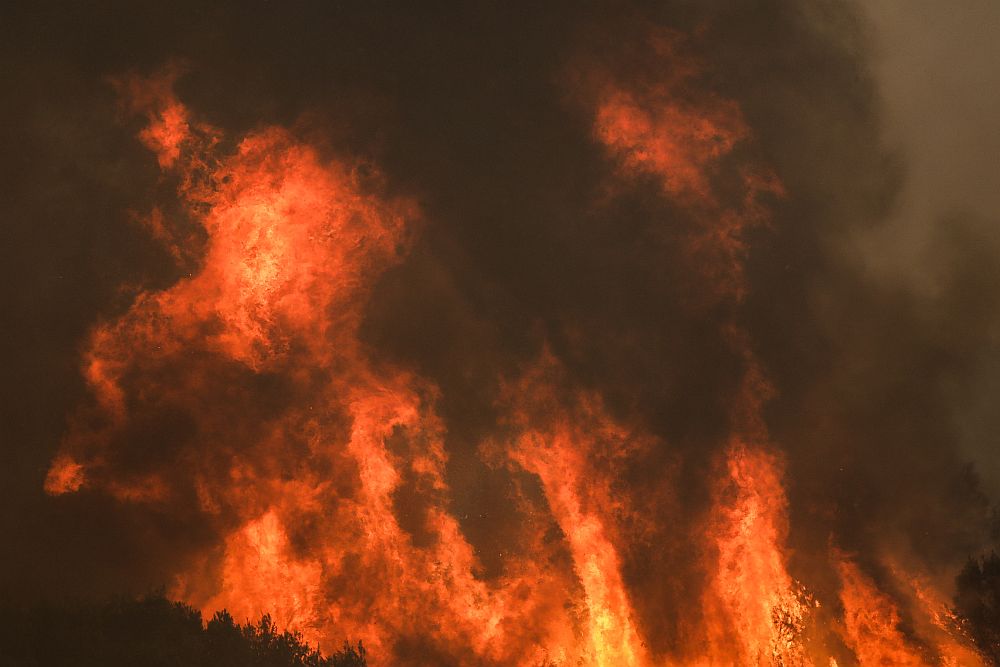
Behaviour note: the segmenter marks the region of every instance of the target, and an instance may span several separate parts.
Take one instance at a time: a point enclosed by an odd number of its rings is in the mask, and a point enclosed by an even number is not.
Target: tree
[[[151,595],[136,599],[119,598],[102,604],[86,604],[59,606],[41,605],[29,608],[9,606],[0,608],[0,667],[46,667],[66,665],[76,667],[131,667],[138,665],[153,667],[366,667],[366,652],[360,641],[356,646],[345,642],[344,648],[325,658],[317,648],[309,646],[298,633],[279,630],[269,615],[264,615],[255,623],[238,624],[226,610],[217,612],[206,625],[197,610],[159,595]]]
[[[954,612],[961,630],[972,640],[981,654],[994,665],[1000,665],[1000,558],[995,551],[979,560],[971,558],[956,578],[956,591]]]

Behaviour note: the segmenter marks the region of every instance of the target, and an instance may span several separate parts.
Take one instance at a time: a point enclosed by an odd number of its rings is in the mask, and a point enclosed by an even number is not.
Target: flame
[[[781,195],[781,185],[765,168],[731,168],[733,153],[751,139],[736,103],[696,88],[700,65],[682,58],[677,36],[654,34],[646,45],[658,59],[681,59],[662,79],[624,88],[610,71],[596,69],[583,96],[593,116],[593,138],[604,147],[623,181],[652,178],[665,198],[679,204],[692,290],[730,314],[720,334],[743,367],[742,381],[732,394],[728,430],[710,487],[711,503],[692,535],[670,536],[698,543],[697,571],[704,579],[693,630],[666,656],[651,650],[647,635],[654,619],[643,616],[628,564],[671,530],[623,480],[650,452],[670,449],[639,420],[611,410],[598,392],[568,385],[563,362],[549,349],[514,377],[501,378],[498,433],[478,448],[484,461],[510,473],[512,500],[527,518],[498,575],[489,577],[451,508],[445,423],[434,410],[439,389],[415,372],[372,358],[359,333],[375,281],[404,258],[423,220],[417,203],[390,195],[376,168],[342,156],[329,158],[285,128],[264,126],[224,150],[222,132],[199,120],[173,93],[176,67],[152,78],[125,77],[115,81],[126,113],[146,118],[139,137],[175,188],[181,215],[156,207],[140,220],[176,262],[180,276],[170,288],[138,292],[127,313],[94,326],[81,368],[95,400],[74,415],[44,485],[53,496],[91,487],[124,502],[193,507],[220,538],[180,564],[172,594],[208,612],[225,607],[239,619],[264,613],[325,647],[338,647],[345,637],[363,639],[376,666],[409,660],[413,645],[458,664],[538,665],[546,662],[614,667],[661,665],[836,665],[852,656],[860,664],[892,664],[975,664],[971,652],[948,631],[939,590],[910,579],[913,632],[904,632],[898,604],[847,558],[834,555],[842,614],[817,612],[821,603],[789,573],[787,506],[780,449],[772,440],[762,414],[773,389],[738,316],[746,291],[747,232],[767,225],[765,197]],[[159,414],[183,425],[143,451],[134,435],[158,432]],[[398,500],[403,490],[415,499],[404,527]],[[717,182],[729,179],[741,194],[735,199],[719,195]],[[674,479],[663,475],[664,497]],[[847,648],[833,656],[834,640]]]
[[[217,131],[188,121],[189,113],[164,92],[163,78],[154,78],[148,90],[131,78],[119,86],[133,96],[126,106],[145,113],[150,126],[139,135],[164,167],[179,171],[179,197],[208,238],[195,271],[164,291],[139,293],[127,314],[94,328],[83,371],[97,400],[75,420],[50,471],[46,489],[56,495],[92,485],[125,502],[178,502],[187,492],[224,532],[220,556],[210,549],[181,573],[172,593],[208,611],[225,607],[238,618],[270,612],[278,623],[301,631],[308,640],[335,647],[346,636],[363,638],[373,654],[386,660],[407,637],[437,643],[451,651],[503,663],[536,664],[547,658],[579,653],[565,610],[567,585],[535,562],[512,563],[503,579],[488,584],[479,577],[480,563],[448,508],[443,428],[433,410],[435,388],[406,372],[377,365],[368,359],[357,334],[373,279],[401,258],[420,213],[413,203],[368,193],[350,162],[322,161],[316,151],[281,128],[265,128],[242,139],[232,155],[219,155]],[[117,471],[123,453],[110,447],[136,418],[165,406],[182,406],[197,426],[189,447],[178,449],[169,464],[185,470],[191,489],[166,485],[155,472],[140,469],[123,477]],[[210,375],[220,369],[237,377],[280,377],[300,401],[273,415],[215,414],[214,392],[227,392],[238,410],[244,389]],[[420,546],[399,523],[395,501],[405,477],[414,480],[424,503]],[[183,237],[157,209],[147,225],[162,240]],[[244,430],[231,417],[255,422]]]
[[[769,439],[762,415],[762,407],[773,391],[755,356],[748,337],[734,319],[723,333],[745,367],[743,382],[731,406],[733,436],[727,450],[724,470],[716,483],[714,504],[704,532],[710,561],[704,607],[708,664],[804,664],[805,656],[800,640],[808,610],[785,566],[784,543],[787,531],[780,463],[769,451]],[[673,77],[624,90],[612,80],[598,84],[595,135],[618,161],[625,177],[655,176],[666,197],[683,202],[692,219],[686,240],[693,266],[718,302],[738,304],[747,292],[743,265],[747,231],[766,222],[758,198],[765,192],[777,194],[782,190],[773,177],[765,173],[741,172],[742,207],[725,206],[710,183],[720,175],[725,157],[750,134],[736,104],[708,93],[692,93],[688,85],[699,69],[691,62],[688,67],[679,67]],[[655,57],[676,56],[677,36],[652,34],[649,45]]]
[[[513,398],[511,424],[520,432],[514,442],[502,448],[515,466],[538,476],[548,508],[566,539],[574,571],[582,586],[585,621],[583,646],[577,649],[592,665],[631,667],[650,664],[637,630],[629,593],[622,577],[620,555],[616,546],[614,517],[625,515],[635,516],[636,511],[621,499],[620,489],[616,492],[613,474],[628,457],[651,444],[648,438],[630,432],[609,418],[596,396],[578,395],[576,405],[561,406],[548,379],[559,374],[558,364],[548,352],[508,392]],[[594,461],[604,462],[603,470]]]
[[[909,596],[910,607],[913,611],[914,623],[919,636],[927,638],[927,642],[937,655],[940,663],[946,667],[968,666],[985,667],[984,659],[972,648],[972,642],[962,629],[961,624],[941,592],[941,587],[933,585],[926,577],[907,572],[898,566],[894,566],[890,559],[890,565],[897,579],[903,583],[904,590]]]
[[[785,515],[785,499],[780,477],[780,466],[773,456],[738,442],[732,446],[727,455],[725,476],[718,481],[716,506],[713,510],[708,533],[716,553],[716,570],[707,595],[706,608],[712,611],[707,631],[719,664],[734,652],[740,664],[806,664],[800,639],[809,610],[785,567],[784,542],[787,530]]]
[[[747,292],[743,261],[748,251],[746,233],[767,223],[766,195],[779,196],[784,192],[778,179],[766,169],[741,167],[734,176],[741,193],[738,206],[724,204],[714,181],[727,175],[727,159],[736,148],[747,142],[750,132],[737,104],[701,88],[696,83],[703,70],[698,61],[684,54],[681,36],[665,32],[652,32],[643,46],[654,63],[659,60],[667,73],[629,88],[620,87],[616,76],[597,67],[590,77],[590,104],[594,106],[594,136],[617,161],[620,172],[627,178],[653,176],[668,199],[682,204],[691,221],[686,236],[687,254],[693,270],[703,281],[701,287],[721,300],[740,301]]]
[[[46,492],[53,495],[59,495],[79,490],[83,483],[83,466],[67,456],[61,455],[53,461],[48,471],[44,486]]]
[[[841,599],[844,609],[844,631],[847,644],[851,647],[861,664],[884,665],[925,665],[924,661],[913,649],[899,628],[901,620],[896,605],[874,585],[870,578],[864,576],[854,564],[842,559],[837,565],[842,584]]]

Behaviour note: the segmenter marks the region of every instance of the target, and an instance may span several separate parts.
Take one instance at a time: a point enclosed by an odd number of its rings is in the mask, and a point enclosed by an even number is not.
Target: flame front
[[[372,290],[380,276],[403,260],[425,223],[418,203],[389,195],[377,169],[344,156],[330,159],[288,130],[271,126],[248,134],[227,151],[222,132],[199,121],[171,92],[175,70],[153,79],[125,78],[116,82],[126,112],[147,118],[139,137],[176,190],[177,207],[151,210],[141,221],[176,261],[182,276],[167,289],[139,291],[128,311],[93,328],[82,367],[95,400],[77,412],[45,484],[52,495],[94,488],[125,502],[188,506],[221,537],[181,564],[172,593],[208,612],[227,607],[238,619],[265,613],[325,647],[337,647],[344,637],[364,640],[375,664],[429,664],[411,656],[421,651],[443,664],[647,666],[652,665],[886,665],[977,664],[974,656],[939,620],[944,608],[935,589],[913,587],[902,569],[884,591],[857,564],[833,549],[824,567],[836,568],[840,598],[820,601],[789,573],[787,505],[780,448],[770,438],[762,413],[772,390],[738,310],[748,290],[745,272],[748,231],[767,226],[767,198],[781,197],[782,187],[766,169],[744,163],[735,171],[739,197],[722,197],[717,181],[751,135],[736,103],[698,90],[699,65],[680,56],[679,37],[654,33],[646,46],[656,57],[680,63],[661,79],[622,87],[611,71],[593,68],[576,93],[592,121],[593,139],[616,166],[618,180],[651,179],[681,213],[685,269],[698,294],[692,312],[727,311],[722,335],[742,371],[710,489],[709,506],[690,534],[672,534],[688,525],[650,512],[650,506],[669,507],[675,471],[664,471],[658,498],[638,497],[623,480],[651,454],[671,447],[642,424],[610,409],[598,391],[567,385],[562,361],[547,347],[512,377],[498,378],[498,434],[477,445],[482,460],[512,477],[511,499],[528,517],[499,575],[488,576],[452,507],[445,422],[435,411],[439,388],[415,372],[373,357],[360,332]],[[670,649],[652,649],[646,633],[656,624],[628,567],[666,536],[697,545],[698,616]],[[136,433],[157,432],[161,415],[180,415],[177,427],[143,449],[130,447]],[[917,620],[904,627],[900,604]],[[914,590],[905,600],[887,590]],[[404,487],[413,505],[400,508]]]

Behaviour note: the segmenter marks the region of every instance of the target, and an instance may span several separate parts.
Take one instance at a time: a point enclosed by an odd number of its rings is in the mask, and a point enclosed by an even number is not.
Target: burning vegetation
[[[352,646],[327,661],[307,648],[362,641],[371,665],[591,665],[603,667],[670,665],[987,665],[998,659],[997,558],[970,562],[954,584],[956,562],[988,544],[991,515],[974,486],[951,493],[966,469],[919,395],[876,376],[872,356],[903,366],[909,353],[860,330],[832,336],[821,327],[882,310],[881,296],[861,297],[827,242],[840,217],[879,203],[854,188],[878,156],[832,146],[822,169],[796,153],[814,148],[822,119],[788,125],[767,115],[769,93],[816,94],[789,73],[784,87],[749,93],[737,52],[747,44],[734,16],[719,15],[673,24],[639,13],[592,16],[544,48],[531,43],[513,75],[479,62],[530,108],[496,112],[489,92],[467,101],[474,123],[464,126],[447,103],[403,114],[409,93],[370,123],[416,127],[342,139],[367,122],[345,112],[343,126],[325,136],[322,118],[240,123],[203,111],[182,92],[198,61],[114,75],[117,117],[156,162],[145,209],[129,214],[169,265],[167,279],[124,286],[125,306],[94,323],[81,349],[87,393],[74,410],[43,484],[53,498],[98,497],[175,520],[193,539],[161,571],[171,597],[206,615],[226,608],[207,628],[259,643],[287,629],[312,664],[352,665]],[[816,67],[837,76],[847,55],[795,43]],[[778,24],[803,33],[805,19],[792,10],[772,9]],[[864,399],[878,390],[910,402],[898,409]],[[824,271],[843,293],[818,293]],[[368,96],[347,90],[343,105],[357,107]],[[949,531],[954,548],[940,547],[932,531]],[[261,626],[234,626],[232,620],[264,615]],[[846,202],[826,203],[838,178]],[[455,88],[477,77],[455,66]]]

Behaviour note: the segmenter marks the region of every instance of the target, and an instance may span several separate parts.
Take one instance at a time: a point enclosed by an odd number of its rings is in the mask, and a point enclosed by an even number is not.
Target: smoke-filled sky
[[[921,296],[933,298],[940,288],[943,270],[975,260],[968,251],[949,256],[942,268],[940,256],[943,234],[960,234],[981,253],[983,288],[969,285],[961,299],[968,301],[988,295],[995,278],[994,264],[1000,196],[1000,171],[995,160],[1000,151],[1000,132],[994,120],[1000,115],[1000,100],[994,92],[1000,76],[1000,53],[992,39],[1000,22],[1000,5],[987,1],[964,3],[958,11],[944,3],[928,2],[906,3],[878,2],[864,4],[874,42],[872,61],[882,101],[886,142],[899,153],[904,165],[904,182],[892,215],[879,231],[864,240],[865,260],[871,270],[899,280]],[[995,414],[996,382],[996,325],[992,322],[992,343],[985,346],[969,387],[956,403],[956,417],[964,453],[974,460],[994,496],[1000,488],[1000,454],[997,449]]]
[[[3,10],[0,113],[0,301],[2,305],[0,595],[22,601],[141,592],[159,587],[207,612],[226,606],[242,617],[267,612],[327,647],[362,638],[380,664],[716,664],[756,664],[775,655],[790,664],[938,664],[947,657],[973,660],[935,620],[958,566],[994,543],[1000,478],[998,445],[1000,252],[999,7],[995,2],[676,2],[653,3],[103,3],[75,8],[32,4]]]

